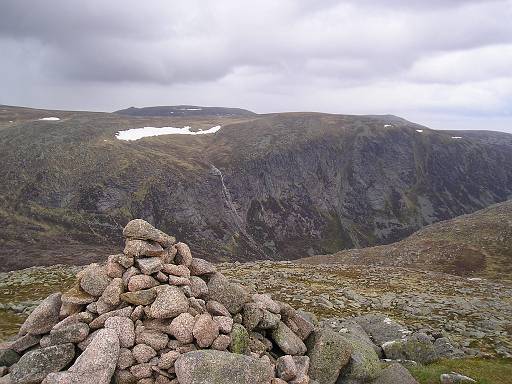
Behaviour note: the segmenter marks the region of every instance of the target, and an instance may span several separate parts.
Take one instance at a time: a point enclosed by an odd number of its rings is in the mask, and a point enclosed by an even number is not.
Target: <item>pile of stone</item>
[[[270,295],[251,292],[239,284],[230,281],[207,261],[192,257],[189,247],[138,218],[128,223],[123,232],[126,242],[123,254],[109,256],[105,265],[91,264],[78,274],[76,286],[64,294],[56,293],[49,296],[33,311],[22,326],[16,339],[3,345],[0,351],[0,383],[27,384],[118,383],[165,384],[216,384],[220,383],[243,384],[329,384],[340,383],[407,384],[416,382],[405,368],[396,362],[384,363],[383,358],[392,356],[394,360],[417,358],[435,359],[428,340],[416,335],[412,338],[389,319],[351,321],[339,329],[319,325],[311,314],[296,310],[289,305],[272,299]]]

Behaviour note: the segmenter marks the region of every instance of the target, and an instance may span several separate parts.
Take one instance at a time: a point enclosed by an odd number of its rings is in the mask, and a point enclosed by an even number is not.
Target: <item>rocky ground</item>
[[[314,313],[321,319],[346,318],[373,312],[380,312],[406,325],[411,330],[425,330],[446,334],[467,354],[487,355],[512,357],[512,284],[465,278],[451,275],[400,268],[329,265],[307,265],[284,262],[253,262],[251,263],[219,264],[218,268],[227,276],[255,288],[260,292],[269,292],[277,299]],[[0,339],[16,333],[25,318],[38,302],[52,292],[71,286],[79,267],[56,266],[47,268],[35,268],[0,274]]]

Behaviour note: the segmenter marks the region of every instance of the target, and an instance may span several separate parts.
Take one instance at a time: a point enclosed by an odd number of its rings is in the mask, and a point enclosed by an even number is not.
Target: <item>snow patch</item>
[[[480,281],[484,280],[482,278],[478,278],[474,277],[475,278],[467,278],[468,281]]]
[[[198,111],[203,109],[201,108],[182,108],[179,110],[186,111]]]
[[[38,120],[45,121],[58,121],[61,119],[57,117],[43,117],[45,118],[41,118]]]
[[[10,122],[9,120],[9,123],[13,123],[12,119]]]
[[[455,139],[462,139],[462,137],[458,136],[453,136],[450,138]]]
[[[394,321],[389,318],[386,317],[383,321],[385,323],[389,325],[392,324],[394,324]]]
[[[138,140],[145,137],[148,137],[164,135],[198,135],[215,133],[221,129],[221,126],[215,126],[209,129],[205,130],[194,131],[190,131],[191,127],[190,126],[186,126],[182,128],[170,127],[160,127],[162,128],[150,127],[136,128],[123,131],[116,132],[116,138],[120,140],[131,141]]]
[[[391,127],[393,126],[390,124],[386,124],[385,123],[384,128]]]
[[[421,133],[423,133],[423,129],[416,129],[416,132]]]

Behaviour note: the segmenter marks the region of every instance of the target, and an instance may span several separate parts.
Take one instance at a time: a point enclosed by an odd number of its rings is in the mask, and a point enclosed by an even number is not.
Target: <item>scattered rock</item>
[[[272,338],[283,352],[290,355],[304,355],[306,352],[306,347],[303,341],[294,333],[282,322],[279,323],[276,329],[272,330]]]
[[[180,314],[188,311],[189,303],[185,295],[179,288],[172,286],[163,286],[165,289],[160,290],[150,309],[151,316],[155,318],[174,318]]]

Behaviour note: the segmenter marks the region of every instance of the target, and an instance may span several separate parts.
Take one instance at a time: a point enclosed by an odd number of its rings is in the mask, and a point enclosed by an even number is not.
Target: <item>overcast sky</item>
[[[131,106],[189,104],[240,107],[260,112],[293,111],[315,111],[355,114],[395,114],[434,128],[455,129],[492,129],[512,132],[512,1],[418,0],[296,0],[135,1],[121,0],[1,0],[0,5],[0,104],[19,105],[46,108],[110,111]]]

